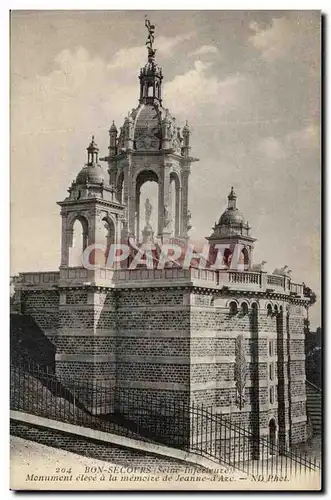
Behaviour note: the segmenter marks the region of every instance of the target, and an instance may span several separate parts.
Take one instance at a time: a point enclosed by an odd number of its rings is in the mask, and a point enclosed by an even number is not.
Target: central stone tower
[[[140,94],[138,106],[129,112],[119,132],[113,122],[109,132],[109,155],[101,160],[108,162],[109,181],[115,188],[118,201],[126,205],[126,216],[124,221],[122,237],[124,241],[128,238],[134,238],[138,243],[141,239],[140,208],[140,194],[142,185],[149,180],[158,183],[157,236],[161,243],[172,237],[187,241],[190,215],[188,209],[188,183],[191,162],[198,160],[190,156],[190,130],[187,122],[182,130],[176,125],[176,121],[168,109],[164,108],[162,104],[162,83],[163,77],[161,67],[156,64],[155,57],[156,51],[153,47],[154,39],[154,27],[146,20],[146,26],[148,30],[148,38],[146,43],[148,52],[147,62],[140,72]],[[171,199],[171,183],[174,183],[175,200]]]

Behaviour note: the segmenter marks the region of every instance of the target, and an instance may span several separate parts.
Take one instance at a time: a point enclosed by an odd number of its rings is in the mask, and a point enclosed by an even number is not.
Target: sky
[[[226,207],[228,192],[233,184],[238,197],[237,205],[251,225],[255,243],[254,262],[267,261],[266,268],[269,272],[286,264],[292,271],[293,281],[306,282],[317,294],[318,300],[309,313],[312,329],[320,325],[321,166],[320,161],[320,12],[314,11],[165,11],[12,11],[11,22],[11,273],[57,269],[60,262],[61,217],[56,202],[67,196],[67,189],[86,161],[86,148],[93,132],[100,149],[100,157],[107,154],[109,128],[113,119],[119,128],[128,112],[138,104],[140,67],[146,63],[144,15],[148,15],[156,29],[155,37],[156,59],[164,70],[163,105],[171,111],[182,127],[187,119],[191,129],[191,154],[201,160],[192,164],[189,189],[189,207],[192,213],[191,239],[197,241],[211,234],[211,229]]]

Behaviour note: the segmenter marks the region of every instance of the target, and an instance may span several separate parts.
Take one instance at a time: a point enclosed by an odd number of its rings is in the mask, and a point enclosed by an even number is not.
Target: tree
[[[305,285],[305,283],[303,283],[303,294],[304,296],[309,298],[310,300],[309,306],[307,307],[313,306],[311,305],[315,304],[317,298],[315,293],[313,292],[311,288]]]

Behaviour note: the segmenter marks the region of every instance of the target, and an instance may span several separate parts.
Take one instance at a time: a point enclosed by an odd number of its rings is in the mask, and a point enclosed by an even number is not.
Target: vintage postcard
[[[320,138],[321,18],[320,11],[197,11],[15,10],[11,12],[11,220],[10,378],[11,490],[320,490],[322,477],[322,347],[320,261],[321,225],[321,142]]]

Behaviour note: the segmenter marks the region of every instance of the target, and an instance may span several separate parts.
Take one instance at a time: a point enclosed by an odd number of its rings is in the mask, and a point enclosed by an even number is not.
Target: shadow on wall
[[[19,359],[23,359],[27,362],[31,361],[39,364],[41,368],[46,369],[51,373],[55,373],[55,347],[39,327],[31,316],[27,315],[23,315],[11,314],[10,319],[10,352],[11,362],[15,364]]]

